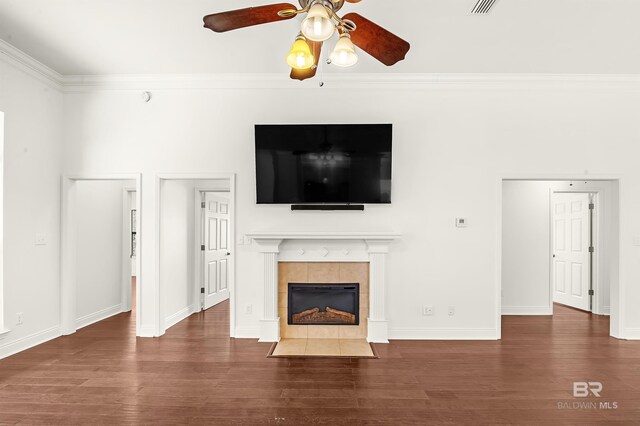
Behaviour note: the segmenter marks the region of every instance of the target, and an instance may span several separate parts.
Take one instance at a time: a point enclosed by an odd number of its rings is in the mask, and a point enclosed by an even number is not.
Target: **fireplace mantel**
[[[370,316],[368,320],[368,341],[376,343],[388,343],[388,322],[386,316],[386,290],[387,286],[386,267],[386,259],[391,243],[400,237],[399,233],[384,231],[323,232],[319,231],[264,231],[247,234],[257,245],[259,252],[263,254],[264,268],[263,286],[264,290],[264,308],[260,331],[260,342],[276,342],[280,340],[280,322],[278,304],[278,264],[281,245],[288,241],[295,241],[302,257],[304,253],[304,261],[339,261],[351,261],[349,243],[364,242],[367,259],[370,265]],[[339,257],[329,256],[332,250],[341,252]],[[322,247],[318,251],[318,243],[327,243],[328,248]],[[337,250],[342,242],[346,245],[343,249]],[[310,245],[307,252],[305,244]]]
[[[360,231],[354,232],[334,232],[314,231],[310,232],[298,231],[262,231],[249,234],[248,236],[257,241],[264,240],[283,240],[287,239],[292,240],[379,240],[392,241],[399,238],[400,234],[393,232],[364,232]]]

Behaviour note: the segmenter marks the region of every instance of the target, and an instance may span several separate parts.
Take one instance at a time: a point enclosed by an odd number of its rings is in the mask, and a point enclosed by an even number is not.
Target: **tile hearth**
[[[359,357],[375,358],[371,345],[364,339],[282,339],[276,346],[271,355],[273,357]]]

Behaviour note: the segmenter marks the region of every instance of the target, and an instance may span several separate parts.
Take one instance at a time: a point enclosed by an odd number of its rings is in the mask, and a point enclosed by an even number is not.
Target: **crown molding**
[[[325,73],[322,80],[318,78],[302,82],[290,80],[287,74],[192,74],[170,75],[115,75],[69,76],[63,77],[64,93],[78,93],[94,91],[184,90],[247,89],[316,89],[320,90],[320,80],[324,83],[321,89],[326,90],[362,89],[425,90],[479,89],[496,90],[549,89],[553,90],[566,89],[600,88],[610,90],[627,90],[640,89],[640,75],[622,75],[618,74],[604,75],[570,74],[410,74],[405,73],[365,74]]]
[[[324,83],[323,90],[363,89],[424,90],[520,90],[524,89],[535,90],[574,90],[599,88],[609,90],[640,90],[640,74],[576,74],[460,73],[368,73],[325,73],[323,77],[301,82],[290,79],[286,73],[271,74],[273,73],[196,74],[74,75],[63,75],[54,70],[8,43],[0,39],[0,59],[35,77],[56,89],[66,93],[83,93],[97,91],[183,90],[248,89],[321,89],[320,82]]]
[[[0,60],[13,66],[49,85],[53,88],[59,90],[63,90],[63,76],[57,72],[0,38]]]

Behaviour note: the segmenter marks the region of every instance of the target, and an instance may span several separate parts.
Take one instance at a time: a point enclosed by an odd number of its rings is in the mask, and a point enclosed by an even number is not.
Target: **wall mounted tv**
[[[257,204],[386,204],[391,202],[392,150],[392,124],[359,124],[355,125],[256,125],[256,156]]]

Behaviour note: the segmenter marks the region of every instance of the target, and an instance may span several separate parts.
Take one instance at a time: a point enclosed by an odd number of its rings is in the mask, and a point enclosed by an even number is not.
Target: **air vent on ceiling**
[[[497,1],[495,0],[478,0],[476,4],[473,8],[471,12],[471,14],[487,14],[495,3]]]

